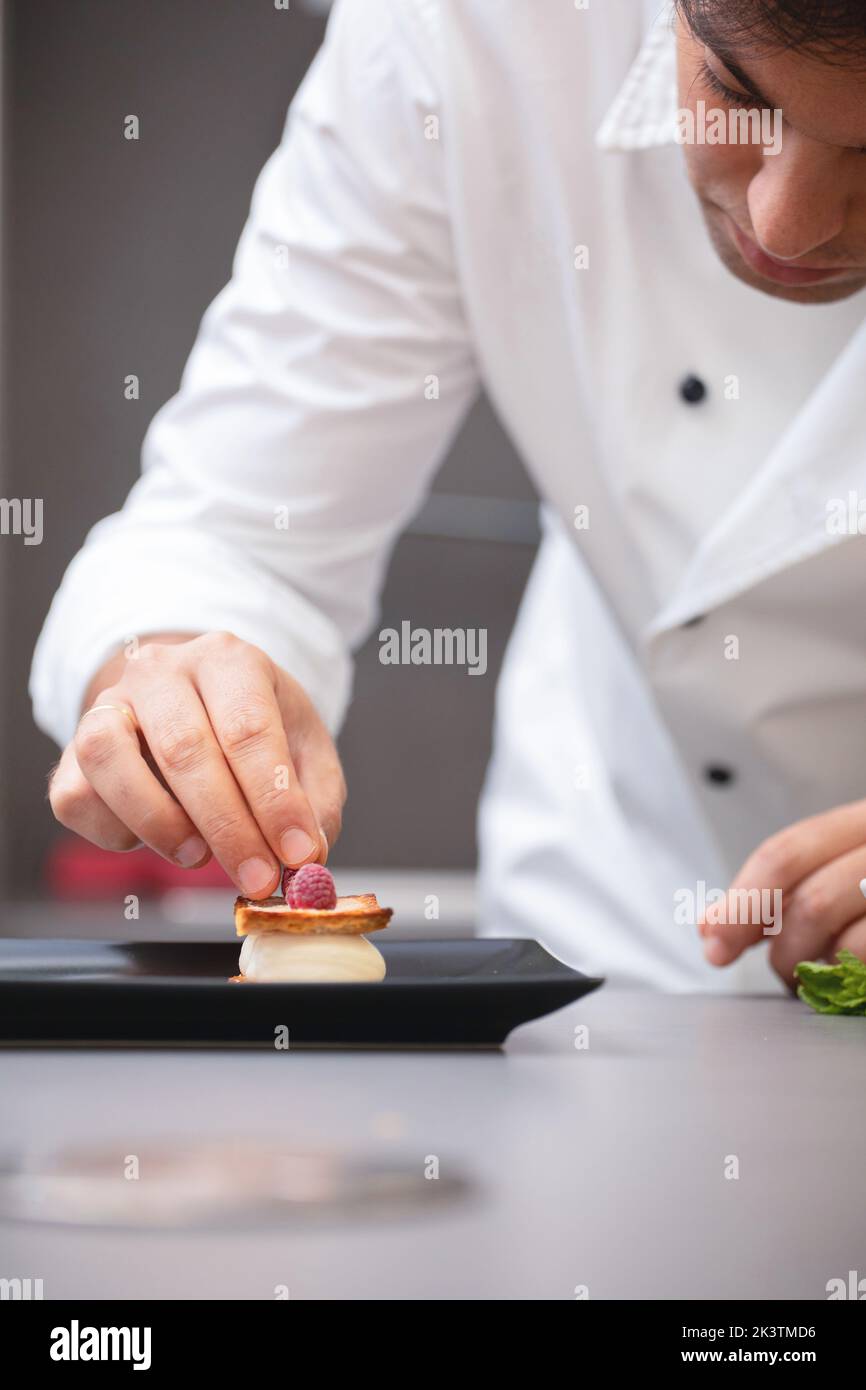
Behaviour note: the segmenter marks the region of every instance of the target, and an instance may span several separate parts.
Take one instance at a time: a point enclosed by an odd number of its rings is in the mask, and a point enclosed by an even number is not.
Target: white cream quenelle
[[[374,982],[384,979],[386,968],[383,956],[366,938],[358,934],[296,934],[279,930],[261,930],[249,933],[245,938],[240,952],[239,969],[247,980],[262,983],[313,983]]]
[[[379,950],[368,941],[367,934],[386,928],[393,914],[370,893],[338,896],[332,875],[324,865],[316,863],[283,873],[283,895],[259,901],[238,897],[234,911],[236,933],[244,939],[240,955],[238,980],[256,983],[354,983],[379,982],[386,976],[386,963]]]

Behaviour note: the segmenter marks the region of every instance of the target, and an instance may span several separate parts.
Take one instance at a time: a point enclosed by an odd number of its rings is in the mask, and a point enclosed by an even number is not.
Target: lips
[[[791,286],[807,286],[838,278],[846,272],[841,269],[824,269],[788,262],[779,261],[763,252],[752,239],[746,236],[732,220],[728,218],[736,244],[743,258],[755,273],[774,282]]]

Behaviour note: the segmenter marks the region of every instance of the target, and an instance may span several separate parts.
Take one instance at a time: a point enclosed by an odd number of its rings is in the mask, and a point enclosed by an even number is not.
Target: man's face
[[[767,154],[762,143],[684,144],[689,177],[698,196],[715,247],[724,264],[743,282],[774,296],[801,303],[826,303],[849,297],[866,286],[866,72],[862,67],[826,62],[800,51],[716,52],[697,40],[682,20],[677,19],[679,106],[699,117],[702,101],[707,112],[768,106],[783,112],[779,153]]]

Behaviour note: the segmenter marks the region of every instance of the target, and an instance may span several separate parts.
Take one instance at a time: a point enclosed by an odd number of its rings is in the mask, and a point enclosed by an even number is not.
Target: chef
[[[856,0],[821,16],[803,0],[545,0],[337,0],[325,42],[291,107],[283,141],[259,177],[229,284],[207,311],[177,394],[156,416],[145,440],[142,475],[121,512],[97,524],[66,573],[37,645],[31,683],[37,721],[64,749],[49,792],[57,819],[96,843],[122,851],[141,841],[187,868],[216,856],[245,895],[268,896],[280,867],[325,857],[339,830],[345,787],[333,741],[350,700],[351,652],[373,628],[385,560],[483,384],[543,495],[543,536],[498,689],[494,751],[479,814],[482,931],[536,937],[576,967],[667,990],[783,988],[799,959],[830,957],[843,945],[866,957],[866,560],[858,499],[866,490],[866,17]],[[730,110],[761,110],[760,123],[714,120]],[[719,140],[746,127],[760,138]]]

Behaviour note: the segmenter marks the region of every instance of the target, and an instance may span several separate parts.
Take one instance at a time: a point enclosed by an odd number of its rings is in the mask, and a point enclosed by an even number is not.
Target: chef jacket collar
[[[626,151],[651,148],[674,143],[676,138],[677,88],[676,47],[673,0],[647,0],[644,7],[648,28],[643,44],[624,81],[595,136],[595,144],[603,150]]]
[[[855,332],[821,383],[799,411],[745,489],[700,544],[669,603],[645,633],[649,637],[731,599],[773,575],[851,538],[856,532],[839,534],[827,521],[831,506],[841,505],[849,496],[864,497],[862,381],[866,378],[866,327],[864,323]]]

